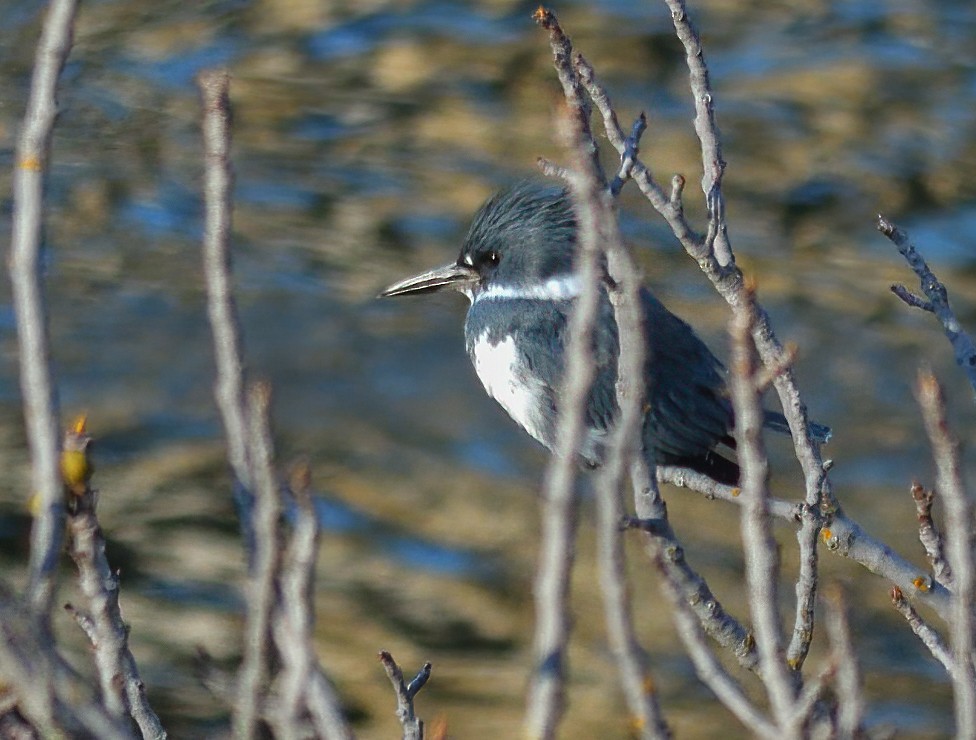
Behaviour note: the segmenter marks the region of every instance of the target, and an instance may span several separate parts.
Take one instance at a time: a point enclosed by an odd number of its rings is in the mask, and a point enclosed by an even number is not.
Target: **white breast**
[[[544,432],[543,416],[539,405],[546,386],[530,374],[521,359],[512,336],[493,344],[489,341],[486,334],[481,334],[472,345],[472,356],[476,372],[488,394],[496,400],[516,422],[538,441],[547,444]]]

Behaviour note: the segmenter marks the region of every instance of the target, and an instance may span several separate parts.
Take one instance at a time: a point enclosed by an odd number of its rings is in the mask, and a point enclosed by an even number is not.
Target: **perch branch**
[[[105,540],[96,516],[97,494],[89,485],[85,474],[80,492],[71,491],[72,498],[67,521],[68,551],[78,570],[78,583],[89,609],[84,615],[76,611],[76,618],[92,642],[103,702],[108,713],[120,719],[128,714],[136,721],[144,739],[162,740],[167,734],[148,701],[135,659],[128,645],[128,629],[123,619],[119,602],[120,575],[111,568],[105,553]],[[64,435],[64,454],[76,453],[86,457],[89,440],[82,420]],[[82,465],[90,471],[90,466],[86,460]]]

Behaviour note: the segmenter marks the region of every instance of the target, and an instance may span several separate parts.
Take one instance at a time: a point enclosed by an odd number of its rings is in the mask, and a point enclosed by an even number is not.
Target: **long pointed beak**
[[[464,292],[466,288],[474,284],[479,278],[478,273],[471,267],[463,264],[451,263],[405,279],[391,285],[380,292],[379,297],[389,297],[419,294],[433,292],[449,287]]]

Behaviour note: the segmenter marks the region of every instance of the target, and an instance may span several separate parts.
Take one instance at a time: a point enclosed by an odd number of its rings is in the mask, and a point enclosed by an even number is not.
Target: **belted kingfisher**
[[[527,180],[494,195],[476,213],[456,261],[390,285],[379,296],[384,297],[421,294],[453,287],[471,300],[464,327],[466,348],[484,388],[524,430],[550,450],[554,450],[570,313],[582,287],[573,267],[577,241],[577,226],[571,199],[565,188]],[[730,486],[738,483],[739,466],[714,450],[719,444],[734,449],[733,412],[726,387],[724,367],[687,323],[673,314],[644,287],[641,292],[645,336],[649,352],[645,368],[645,399],[647,410],[643,421],[642,448],[650,463],[688,466]],[[585,465],[596,468],[603,461],[605,441],[618,411],[615,392],[619,338],[610,302],[603,284],[594,336],[595,375],[585,414],[587,433],[578,454]],[[788,424],[782,414],[766,411],[765,426],[789,434]],[[822,442],[829,438],[829,428],[811,424],[811,433]]]

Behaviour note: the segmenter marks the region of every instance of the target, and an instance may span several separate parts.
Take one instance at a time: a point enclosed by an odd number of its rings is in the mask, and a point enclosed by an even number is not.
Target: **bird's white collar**
[[[488,300],[569,300],[578,297],[581,291],[580,280],[576,274],[570,273],[552,277],[541,283],[522,285],[491,285],[484,289],[473,291],[464,291],[472,303]]]

